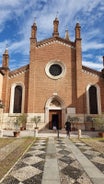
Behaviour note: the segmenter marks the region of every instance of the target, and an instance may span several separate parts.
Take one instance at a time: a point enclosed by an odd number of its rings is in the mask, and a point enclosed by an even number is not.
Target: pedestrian
[[[57,128],[56,125],[56,121],[53,121],[53,129],[56,133]]]
[[[68,119],[68,121],[66,121],[65,126],[67,136],[71,137],[70,136],[71,127],[71,123]]]

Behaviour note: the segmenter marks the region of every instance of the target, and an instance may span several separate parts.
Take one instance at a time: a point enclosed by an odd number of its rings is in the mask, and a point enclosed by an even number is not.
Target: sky
[[[0,0],[0,67],[2,63],[2,56],[6,48],[8,48],[10,60],[9,58],[9,66],[11,71],[25,65],[29,64],[30,39],[31,31],[31,27],[35,20],[37,25],[37,41],[39,41],[52,37],[53,29],[53,21],[57,15],[59,21],[59,31],[60,37],[65,38],[65,30],[67,29],[69,30],[70,40],[73,41],[75,40],[75,26],[78,21],[81,26],[82,50],[82,63],[83,65],[99,71],[103,68],[103,61],[102,57],[104,54],[104,1],[98,0],[4,0]]]

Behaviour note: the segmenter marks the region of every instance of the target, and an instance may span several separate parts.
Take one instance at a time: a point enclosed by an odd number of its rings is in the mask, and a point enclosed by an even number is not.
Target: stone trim
[[[9,79],[16,77],[25,73],[29,71],[29,65],[22,67],[16,70],[10,72],[9,75]]]
[[[71,42],[61,38],[51,38],[47,39],[43,41],[38,42],[36,48],[39,48],[49,45],[56,43],[69,47],[75,49],[75,46],[74,42]]]
[[[48,77],[52,78],[50,79],[55,79],[56,80],[63,77],[64,76],[66,72],[66,68],[63,62],[62,62],[58,60],[54,60],[50,61],[46,64],[45,71]],[[49,71],[49,68],[54,64],[59,64],[57,65],[61,66],[62,69],[62,73],[61,74],[57,76],[53,76]]]

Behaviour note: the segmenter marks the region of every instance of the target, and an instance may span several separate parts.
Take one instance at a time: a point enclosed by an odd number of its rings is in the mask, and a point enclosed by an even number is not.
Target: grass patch
[[[91,147],[92,147],[92,149],[97,151],[101,153],[104,153],[104,138],[96,137],[97,138],[93,137],[95,138],[83,138],[79,139],[77,138],[73,138],[71,139],[73,143],[75,143],[79,141],[80,141]]]
[[[85,141],[83,140],[88,141],[94,141],[92,142],[96,141],[100,141],[104,142],[104,138],[96,137],[92,138],[81,138],[82,141]]]
[[[14,138],[0,138],[0,148],[1,148],[11,143],[16,139]]]
[[[84,139],[84,138],[80,140],[82,141],[93,148],[95,150],[99,152],[104,153],[104,138],[86,138]]]
[[[23,143],[12,152],[7,156],[4,160],[0,161],[0,181],[3,177],[10,169],[15,163],[23,154],[28,147],[33,141],[34,140],[36,140],[32,137],[29,137],[25,138],[21,138],[24,139]],[[5,140],[4,143],[5,145]],[[14,140],[13,138],[12,140]],[[8,139],[7,141],[9,141]]]

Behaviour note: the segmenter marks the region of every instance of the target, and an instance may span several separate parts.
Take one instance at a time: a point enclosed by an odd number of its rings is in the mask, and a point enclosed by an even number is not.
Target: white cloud
[[[8,40],[3,41],[5,42],[0,42],[0,54],[1,56],[4,52],[7,46],[7,43],[9,43]]]
[[[12,59],[10,62],[10,69],[13,70],[14,70],[21,67],[21,63],[22,61],[22,66],[24,66],[28,64],[29,64],[29,58],[27,56],[26,59],[19,60],[18,58],[18,63],[16,59]]]
[[[0,1],[0,7],[4,7],[4,8],[9,6],[13,7],[19,5],[21,1],[21,0],[16,1],[18,0],[2,0],[4,1]]]
[[[100,71],[102,68],[103,70],[103,63],[98,63],[100,62],[97,63],[89,61],[83,61],[82,64],[87,67],[91,68],[95,68],[93,69]]]
[[[104,43],[99,43],[95,41],[90,42],[92,41],[88,42],[83,42],[82,45],[82,49],[84,52],[90,50],[91,51],[93,49],[98,49],[96,50],[100,49],[103,49],[104,47]]]
[[[10,44],[9,49],[12,54],[12,52],[15,53],[19,53],[23,52],[24,56],[26,54],[30,54],[28,53],[29,45],[29,41],[27,40],[20,40],[22,41],[15,42]]]
[[[5,40],[0,44],[2,45],[0,48],[0,54],[5,51],[2,49],[5,48],[6,43],[8,42],[11,55],[13,54],[11,53],[17,53],[22,52],[24,55],[29,53],[29,40],[31,32],[31,25],[33,24],[34,18],[35,17],[37,17],[36,20],[38,28],[37,32],[38,38],[38,40],[44,39],[49,37],[52,35],[53,29],[53,21],[56,15],[56,12],[59,11],[59,15],[58,15],[60,23],[59,26],[59,30],[60,36],[64,35],[64,32],[66,28],[66,24],[70,31],[73,31],[68,33],[73,37],[74,33],[74,29],[77,18],[79,17],[79,21],[81,22],[82,28],[82,47],[83,51],[89,51],[93,50],[102,49],[104,48],[104,44],[102,42],[101,37],[104,37],[101,33],[101,28],[95,27],[94,28],[95,24],[98,20],[99,16],[103,16],[102,15],[104,8],[104,3],[100,0],[92,1],[94,0],[77,0],[79,1],[73,0],[34,0],[2,0],[4,1],[0,1],[0,10],[1,8],[0,15],[0,32],[2,32],[4,27],[6,24],[8,20],[17,19],[19,23],[16,31],[16,35],[18,33],[23,36],[21,36],[21,40],[17,40],[14,42],[12,42],[12,37],[11,33],[10,36],[9,41]],[[94,11],[95,7],[97,12],[95,14]],[[100,39],[99,40],[98,44],[96,39]]]

